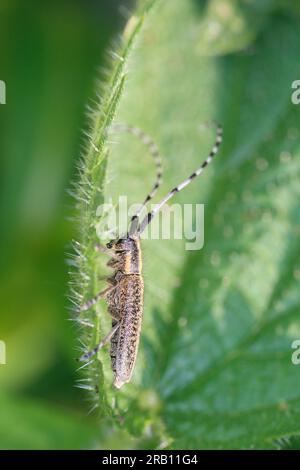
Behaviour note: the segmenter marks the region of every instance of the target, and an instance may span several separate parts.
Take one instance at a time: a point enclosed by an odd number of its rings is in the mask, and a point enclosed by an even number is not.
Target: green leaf
[[[156,395],[157,407],[153,409],[153,400],[142,404],[142,410],[148,407],[147,422],[160,420],[174,447],[195,448],[261,448],[270,447],[276,437],[295,433],[299,428],[299,372],[291,362],[291,341],[300,334],[297,318],[300,297],[294,280],[299,268],[299,241],[296,227],[299,222],[299,176],[298,111],[290,102],[291,83],[300,71],[298,60],[300,42],[297,33],[298,21],[290,17],[271,16],[267,27],[254,43],[254,52],[219,58],[207,58],[200,54],[192,39],[197,37],[200,25],[190,2],[162,2],[153,13],[143,33],[143,39],[131,60],[131,77],[117,114],[117,120],[137,124],[153,136],[166,156],[165,192],[189,174],[206,154],[211,136],[197,136],[197,124],[211,118],[220,119],[224,126],[224,149],[214,164],[198,182],[178,196],[177,202],[205,202],[205,245],[201,251],[188,252],[181,241],[145,241],[146,308],[143,333],[154,346],[146,348],[143,363],[139,361],[142,386]],[[113,150],[109,170],[117,176],[109,188],[113,195],[128,194],[131,201],[143,200],[145,182],[151,182],[151,163],[140,161],[141,148],[127,137],[122,137]],[[139,430],[143,419],[133,415],[140,398],[131,406],[127,425]],[[278,46],[281,60],[278,64]]]
[[[195,4],[202,13],[199,25],[199,33],[195,45],[198,50],[204,55],[220,55],[243,50],[254,42],[260,32],[266,25],[269,15],[277,11],[288,10],[290,9],[299,12],[299,8],[294,3],[278,0],[253,0],[250,2],[241,2],[238,0],[211,0],[203,6],[203,2],[195,0]]]
[[[299,247],[300,212],[299,207],[299,110],[290,101],[291,84],[300,74],[299,55],[300,51],[299,20],[287,12],[280,14],[272,12],[259,35],[254,28],[250,36],[256,39],[251,48],[238,53],[220,57],[212,54],[208,43],[206,52],[198,49],[197,42],[202,30],[201,13],[195,14],[195,2],[174,0],[158,3],[148,17],[128,64],[128,81],[118,103],[114,120],[139,126],[153,137],[164,155],[165,175],[162,196],[199,166],[212,145],[213,137],[209,134],[199,134],[198,125],[212,118],[221,121],[224,127],[224,147],[217,159],[200,178],[176,197],[176,203],[205,203],[205,243],[202,250],[188,252],[184,240],[144,240],[145,304],[142,347],[133,381],[119,392],[111,391],[109,397],[116,396],[117,404],[113,412],[121,416],[125,426],[135,435],[152,434],[152,445],[179,448],[271,448],[279,438],[299,433],[300,397],[300,371],[291,363],[292,341],[300,337],[299,310],[300,296],[297,284],[300,270]],[[121,135],[115,145],[109,144],[108,183],[105,188],[106,200],[111,197],[116,205],[120,195],[128,195],[129,203],[142,201],[153,180],[153,169],[141,145],[130,137]],[[100,353],[106,385],[111,379],[108,354],[104,351]],[[101,312],[101,334],[110,325]]]
[[[96,444],[99,431],[98,427],[91,419],[79,417],[74,413],[60,410],[57,408],[51,408],[49,404],[25,399],[14,398],[1,394],[1,414],[0,435],[1,449],[35,449],[81,449],[90,448]]]
[[[277,441],[276,442],[277,448],[280,450],[299,450],[300,446],[300,443],[299,436],[291,436],[289,437],[280,439]]]

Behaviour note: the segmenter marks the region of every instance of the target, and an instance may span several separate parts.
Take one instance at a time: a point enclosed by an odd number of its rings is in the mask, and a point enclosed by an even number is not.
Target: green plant
[[[109,359],[106,351],[101,351],[99,359],[85,369],[92,380],[92,391],[102,418],[111,416],[133,435],[138,436],[151,429],[151,446],[166,445],[175,448],[271,448],[276,439],[298,433],[300,412],[299,371],[291,362],[291,341],[300,336],[298,314],[300,297],[297,282],[300,270],[299,249],[299,110],[290,103],[291,82],[299,76],[299,19],[292,5],[281,6],[281,2],[269,2],[258,25],[248,23],[239,2],[211,2],[206,9],[200,1],[145,2],[130,20],[101,93],[101,101],[92,114],[92,124],[81,169],[81,182],[78,194],[81,233],[78,261],[80,294],[85,299],[92,297],[100,290],[99,276],[105,272],[105,257],[95,253],[98,205],[111,196],[115,202],[118,194],[128,194],[131,203],[143,200],[145,184],[151,185],[151,163],[139,158],[144,149],[126,136],[121,136],[115,146],[108,141],[106,131],[113,120],[138,125],[154,137],[165,156],[166,175],[164,187],[168,190],[198,165],[209,147],[211,136],[197,134],[198,124],[213,117],[224,124],[224,148],[214,164],[203,177],[178,197],[177,202],[205,202],[205,247],[200,251],[187,253],[181,240],[144,241],[146,291],[143,336],[138,365],[133,383],[118,391],[112,390]],[[88,349],[94,347],[110,326],[102,303],[89,313],[89,320],[97,325],[91,334],[84,328],[83,339]],[[222,35],[223,22],[239,26],[234,34]],[[221,8],[219,17],[211,18],[212,7]],[[109,184],[105,184],[105,174],[115,177]],[[258,3],[254,2],[251,13],[257,15]],[[146,21],[140,33],[144,17]]]

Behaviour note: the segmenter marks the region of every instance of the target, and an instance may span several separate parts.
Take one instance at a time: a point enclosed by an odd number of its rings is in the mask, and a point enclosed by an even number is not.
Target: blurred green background
[[[66,251],[75,233],[74,224],[67,219],[72,213],[73,201],[66,192],[75,173],[75,165],[80,155],[83,136],[81,131],[86,125],[85,107],[94,97],[95,81],[102,73],[101,67],[107,46],[122,26],[124,19],[118,0],[59,0],[43,1],[3,0],[0,4],[0,79],[7,83],[7,104],[0,107],[1,203],[0,292],[1,296],[0,339],[5,340],[7,349],[7,365],[0,367],[0,448],[84,447],[90,436],[96,418],[87,416],[88,405],[82,400],[82,394],[74,387],[77,367],[74,359],[77,355],[74,329],[68,319]]]
[[[194,32],[202,31],[195,48],[198,62],[194,61],[194,48],[172,42],[177,15],[164,29],[170,16],[166,10],[164,20],[155,27],[154,44],[158,51],[152,65],[151,40],[146,58],[129,86],[129,101],[124,100],[120,116],[137,116],[135,123],[157,131],[166,152],[167,180],[170,184],[189,169],[192,161],[199,162],[194,147],[197,119],[217,109],[227,132],[222,157],[214,167],[216,180],[207,178],[200,188],[208,197],[207,241],[205,253],[183,254],[179,262],[179,285],[169,268],[178,252],[147,245],[149,272],[156,273],[159,257],[170,256],[152,282],[169,282],[168,301],[162,307],[178,320],[173,324],[166,315],[160,324],[155,308],[157,286],[147,291],[150,314],[145,323],[158,323],[154,335],[160,345],[156,354],[144,340],[148,367],[144,369],[143,386],[152,390],[155,384],[163,404],[159,410],[146,389],[139,403],[132,401],[130,415],[136,413],[136,435],[148,417],[145,402],[161,413],[157,427],[176,438],[174,446],[230,446],[233,441],[240,447],[252,444],[247,435],[261,430],[262,446],[292,430],[298,430],[300,376],[290,363],[290,341],[299,334],[299,295],[296,282],[299,278],[299,208],[296,203],[299,185],[299,110],[290,103],[291,81],[299,78],[299,6],[293,2],[276,0],[248,1],[190,0],[194,14],[183,7],[182,21],[178,22],[179,37],[194,46]],[[126,5],[125,0],[63,0],[43,1],[2,0],[0,7],[0,79],[7,83],[7,105],[0,106],[1,204],[0,286],[1,296],[0,337],[7,345],[7,365],[0,365],[0,448],[47,448],[124,447],[149,445],[133,441],[127,434],[107,435],[110,427],[100,427],[96,415],[87,415],[86,395],[75,388],[77,347],[76,332],[69,319],[67,251],[71,241],[76,235],[76,226],[68,218],[73,212],[73,201],[66,191],[75,176],[86,124],[85,107],[95,96],[95,79],[101,77],[107,46],[126,21],[119,4]],[[138,180],[143,188],[145,180],[128,167],[129,178],[115,184],[124,191]],[[176,69],[177,51],[193,80],[189,85]],[[167,55],[169,77],[162,64],[166,57],[160,55],[160,35],[164,46],[170,45]],[[168,119],[161,127],[158,114],[163,109],[173,120],[173,128],[168,128]],[[253,337],[241,355],[239,340],[254,330]],[[136,165],[116,157],[116,165]],[[154,63],[157,72],[152,78],[148,72]],[[157,97],[160,90],[166,90],[165,101]],[[185,30],[184,14],[193,28]],[[182,334],[182,318],[190,322]],[[131,97],[138,96],[135,107],[129,104]],[[253,371],[252,388],[246,383]],[[210,368],[217,372],[211,382]],[[136,94],[130,94],[134,85],[138,84]],[[177,119],[180,113],[191,121]],[[177,147],[181,150],[187,151],[185,160]],[[201,110],[195,98],[201,98]],[[263,417],[265,426],[257,425]],[[146,114],[143,99],[149,106]],[[203,54],[217,59],[202,58]],[[175,138],[174,123],[178,126]],[[203,194],[197,196],[202,203]]]

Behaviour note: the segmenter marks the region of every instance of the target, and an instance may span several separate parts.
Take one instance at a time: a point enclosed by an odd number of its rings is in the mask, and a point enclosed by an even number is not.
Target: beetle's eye
[[[112,248],[113,244],[112,242],[108,242],[106,245],[107,248],[110,249]]]

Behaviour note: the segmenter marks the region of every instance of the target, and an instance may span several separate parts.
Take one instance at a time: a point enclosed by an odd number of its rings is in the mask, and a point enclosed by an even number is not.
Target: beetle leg
[[[102,298],[106,298],[108,294],[116,288],[116,283],[115,285],[111,285],[102,291],[98,293],[95,297],[87,301],[80,307],[80,311],[85,311],[92,307],[93,306]]]
[[[109,343],[111,339],[114,335],[118,329],[120,325],[118,321],[113,327],[109,333],[99,342],[97,346],[90,351],[82,355],[79,360],[81,362],[87,361],[93,356],[103,347],[108,343]]]
[[[117,269],[120,265],[120,259],[118,255],[117,257],[113,257],[107,262],[107,266],[112,268]]]

